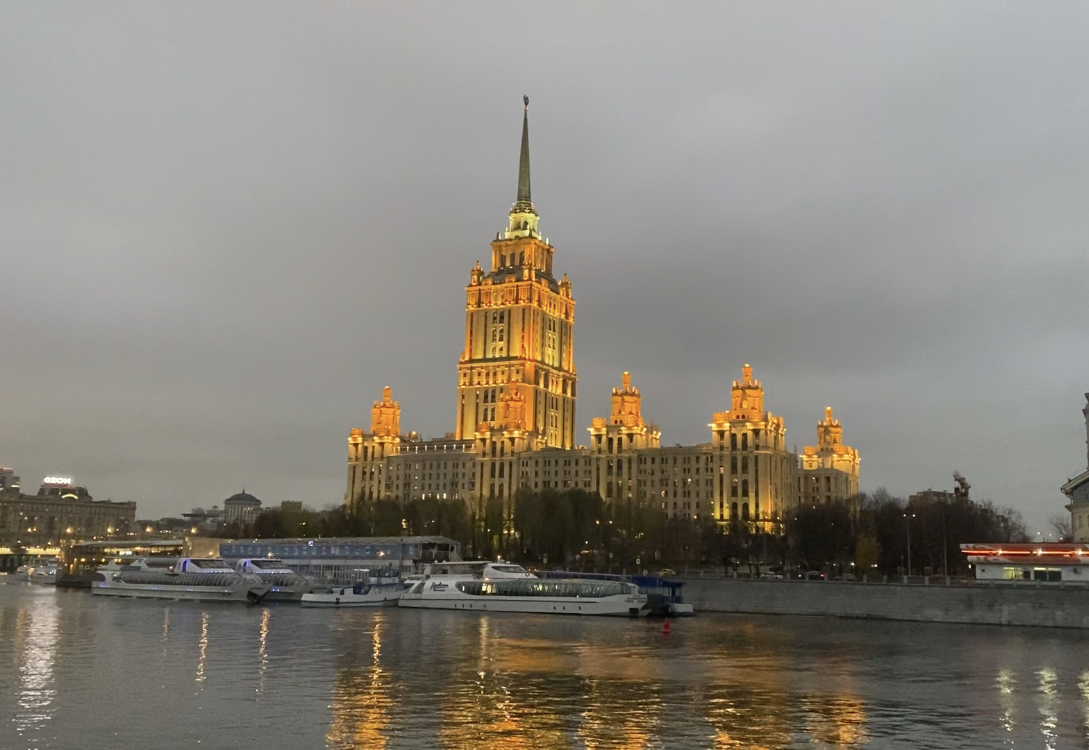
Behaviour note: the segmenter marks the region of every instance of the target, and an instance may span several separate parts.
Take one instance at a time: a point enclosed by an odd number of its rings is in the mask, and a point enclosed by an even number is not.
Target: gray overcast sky
[[[268,504],[297,499],[318,507],[343,500],[348,428],[369,425],[369,405],[389,383],[403,407],[402,427],[436,437],[453,428],[465,285],[514,201],[523,93],[529,93],[534,195],[543,231],[556,247],[555,269],[574,280],[580,427],[607,411],[610,388],[630,369],[666,444],[702,442],[746,361],[766,386],[766,407],[786,418],[789,445],[811,444],[824,407],[831,404],[862,459],[862,486],[901,494],[951,486],[954,468],[969,477],[975,496],[1018,508],[1037,531],[1065,502],[1058,487],[1086,466],[1082,392],[1089,391],[1089,311],[1086,302],[1089,175],[1089,5],[1082,3],[716,3],[668,8],[663,4],[8,3],[0,5],[0,350],[0,464],[14,466],[31,492],[46,474],[71,474],[97,497],[138,501],[141,518],[217,504],[244,486]]]

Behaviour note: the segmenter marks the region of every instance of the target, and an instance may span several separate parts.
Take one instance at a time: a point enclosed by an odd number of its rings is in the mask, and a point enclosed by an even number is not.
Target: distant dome
[[[226,499],[225,503],[229,503],[233,504],[240,503],[261,505],[260,500],[254,496],[243,491],[232,496]]]

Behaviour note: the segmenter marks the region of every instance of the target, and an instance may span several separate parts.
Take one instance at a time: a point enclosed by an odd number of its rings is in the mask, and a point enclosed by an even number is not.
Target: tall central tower
[[[516,202],[510,211],[508,228],[498,233],[491,245],[490,271],[476,263],[467,290],[465,345],[459,362],[457,439],[473,439],[478,432],[500,426],[497,409],[500,399],[525,398],[525,431],[535,434],[536,447],[574,448],[576,377],[573,355],[574,302],[571,292],[571,283],[566,274],[558,281],[553,274],[553,247],[538,233],[538,216],[531,199],[527,96],[524,111]]]

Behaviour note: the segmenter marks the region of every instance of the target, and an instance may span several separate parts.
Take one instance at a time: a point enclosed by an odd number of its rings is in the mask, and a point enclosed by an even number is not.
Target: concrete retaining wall
[[[693,604],[697,612],[712,612],[825,616],[846,618],[1089,629],[1089,589],[1016,585],[912,585],[844,582],[687,578],[683,590],[684,602]]]

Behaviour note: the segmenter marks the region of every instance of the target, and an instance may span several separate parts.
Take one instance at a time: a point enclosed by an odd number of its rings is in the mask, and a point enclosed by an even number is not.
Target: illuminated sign
[[[71,477],[48,476],[44,478],[44,484],[71,484]]]

